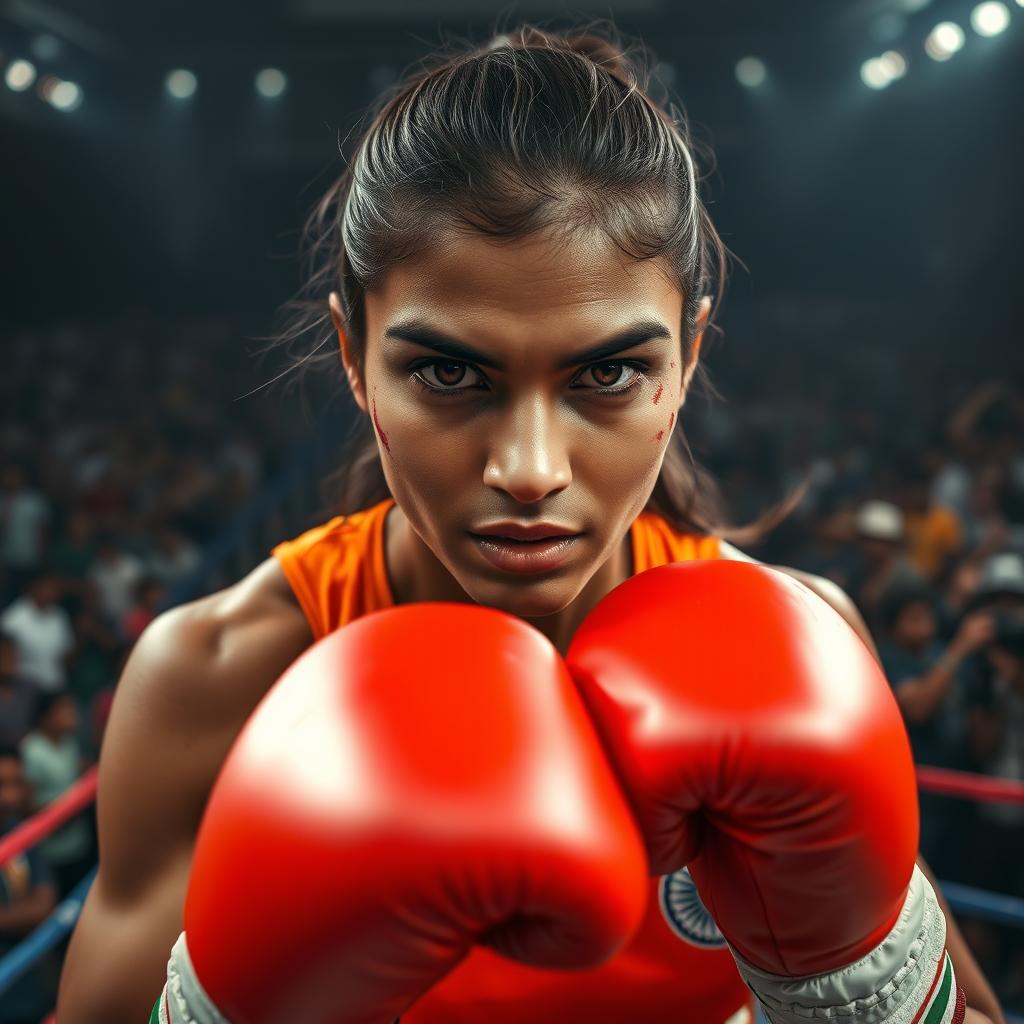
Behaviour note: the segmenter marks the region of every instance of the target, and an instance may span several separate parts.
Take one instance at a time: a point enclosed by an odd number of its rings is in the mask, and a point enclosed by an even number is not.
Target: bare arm
[[[300,614],[277,602],[231,590],[162,615],[146,630],[130,657],[115,699],[101,755],[97,804],[100,854],[99,871],[74,933],[62,973],[58,1004],[60,1024],[98,1024],[144,1022],[164,984],[169,951],[180,932],[194,839],[211,786],[242,723],[266,690],[311,639]]]

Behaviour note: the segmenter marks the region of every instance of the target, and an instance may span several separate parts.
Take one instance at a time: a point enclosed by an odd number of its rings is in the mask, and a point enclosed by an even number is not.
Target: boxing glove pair
[[[317,643],[285,673],[243,728],[213,789],[198,839],[180,936],[155,1018],[201,1024],[389,1024],[480,943],[525,964],[562,969],[599,965],[627,942],[643,917],[647,871],[664,875],[688,863],[703,899],[729,943],[741,972],[774,1021],[837,1017],[858,1021],[955,1021],[957,1000],[935,896],[915,867],[917,824],[913,767],[901,718],[880,670],[861,641],[831,607],[795,580],[765,567],[726,561],[673,564],[635,576],[604,598],[582,623],[564,660],[541,634],[513,616],[472,605],[414,604],[366,616]]]

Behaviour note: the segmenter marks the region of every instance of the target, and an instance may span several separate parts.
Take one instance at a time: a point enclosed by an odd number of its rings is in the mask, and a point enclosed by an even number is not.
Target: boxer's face
[[[450,238],[427,254],[393,268],[366,301],[366,350],[361,371],[346,357],[346,367],[356,398],[373,422],[387,483],[414,531],[472,600],[528,617],[552,614],[567,606],[616,551],[653,489],[697,358],[682,366],[680,336],[683,295],[661,263],[633,261],[597,233],[559,244],[539,237],[501,246],[481,236]],[[525,574],[494,567],[470,534],[503,520],[554,523],[580,533],[557,568]],[[618,338],[614,351],[592,351]]]

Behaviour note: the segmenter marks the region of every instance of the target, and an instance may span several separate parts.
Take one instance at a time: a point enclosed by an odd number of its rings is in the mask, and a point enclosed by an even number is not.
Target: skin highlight
[[[699,335],[684,374],[678,367],[683,298],[673,277],[658,261],[636,261],[626,256],[597,231],[562,238],[535,237],[500,243],[480,235],[450,233],[429,250],[392,268],[366,297],[366,349],[358,354],[349,342],[337,294],[329,303],[348,380],[359,407],[373,419],[387,482],[397,502],[386,522],[386,558],[396,601],[444,600],[481,603],[526,618],[564,652],[582,617],[610,590],[633,573],[628,529],[655,487],[668,442],[663,411],[655,403],[667,389],[682,406],[699,354]],[[504,520],[555,523],[583,533],[564,566],[545,574],[517,575],[500,572],[483,559],[467,531]],[[640,322],[662,333],[595,360],[571,360]],[[477,354],[477,360],[460,359],[432,347],[437,335]],[[711,306],[706,297],[699,308],[701,332]]]

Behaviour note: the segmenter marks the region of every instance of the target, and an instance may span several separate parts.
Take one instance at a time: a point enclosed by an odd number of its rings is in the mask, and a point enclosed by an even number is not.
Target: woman
[[[698,196],[696,169],[684,126],[647,96],[629,58],[604,38],[555,36],[528,28],[476,50],[445,57],[394,87],[360,140],[352,165],[321,201],[312,222],[314,269],[290,342],[330,317],[335,331],[302,359],[306,364],[335,338],[365,436],[365,446],[343,471],[347,514],[276,548],[273,557],[228,590],[165,614],[145,632],[125,672],[108,730],[100,778],[101,868],[67,958],[59,1007],[62,1024],[142,1019],[163,984],[167,951],[178,935],[196,831],[213,781],[247,714],[300,652],[349,621],[388,605],[441,600],[488,605],[528,620],[564,654],[577,625],[607,592],[634,573],[668,561],[743,556],[726,542],[710,485],[690,461],[678,422],[712,313],[711,293],[721,294],[725,251]],[[637,942],[607,965],[606,985],[545,971],[515,978],[500,997],[512,1019],[593,1019],[595,995],[607,1019],[750,1020],[750,998],[712,927],[664,912],[656,890]],[[960,980],[978,1006],[999,1013],[964,949],[950,942]],[[473,994],[493,984],[485,969],[433,1019],[474,1020]],[[809,581],[863,631],[847,598],[820,580]]]

